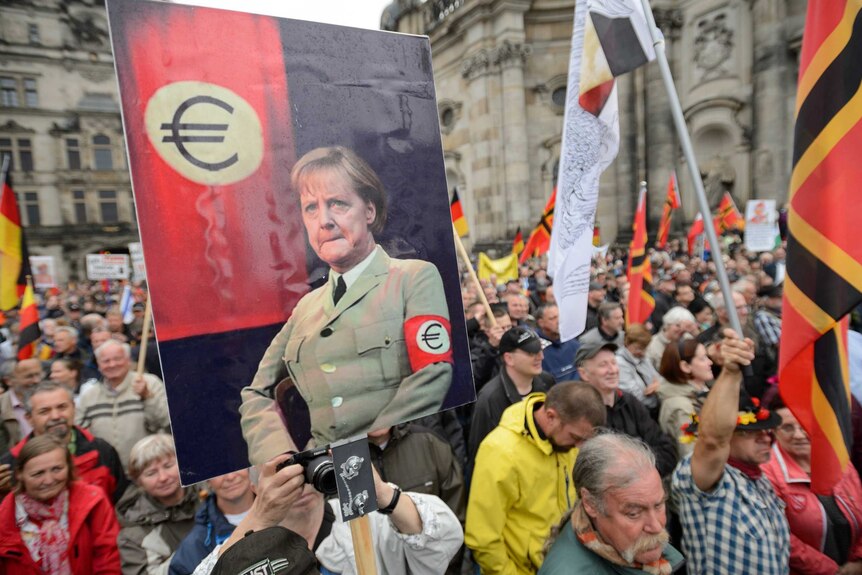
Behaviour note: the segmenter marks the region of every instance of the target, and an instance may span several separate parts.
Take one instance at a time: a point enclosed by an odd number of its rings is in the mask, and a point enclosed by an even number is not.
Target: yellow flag
[[[499,259],[492,259],[483,252],[479,252],[479,257],[478,270],[477,274],[480,280],[486,279],[490,279],[492,275],[496,276],[496,281],[499,285],[513,279],[517,280],[519,275],[518,264],[518,256],[514,253]]]

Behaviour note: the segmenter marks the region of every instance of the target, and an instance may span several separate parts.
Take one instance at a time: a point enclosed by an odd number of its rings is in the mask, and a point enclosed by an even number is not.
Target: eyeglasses
[[[797,423],[786,423],[778,427],[777,430],[785,434],[790,435],[794,435],[798,431],[807,436],[807,433],[803,427]]]

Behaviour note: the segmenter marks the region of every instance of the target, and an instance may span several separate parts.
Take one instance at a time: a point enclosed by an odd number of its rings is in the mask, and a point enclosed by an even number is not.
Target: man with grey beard
[[[546,557],[538,575],[559,575],[571,573],[611,574],[624,573],[644,573],[669,575],[683,565],[683,556],[668,543],[669,537],[666,529],[666,495],[650,448],[640,440],[610,431],[590,439],[581,445],[574,468],[573,480],[578,489],[578,499],[572,510],[553,531],[546,546]]]

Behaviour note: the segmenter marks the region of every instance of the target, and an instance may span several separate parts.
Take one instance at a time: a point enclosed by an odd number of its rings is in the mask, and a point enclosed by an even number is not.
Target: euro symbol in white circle
[[[417,331],[416,338],[416,344],[423,352],[436,355],[447,353],[450,347],[450,340],[448,332],[440,321],[436,320],[430,320],[422,323]]]
[[[256,110],[241,96],[228,88],[210,83],[195,81],[181,81],[162,86],[148,100],[144,116],[146,132],[151,144],[161,158],[178,173],[196,183],[215,186],[233,184],[253,174],[262,164],[264,152],[264,132]]]

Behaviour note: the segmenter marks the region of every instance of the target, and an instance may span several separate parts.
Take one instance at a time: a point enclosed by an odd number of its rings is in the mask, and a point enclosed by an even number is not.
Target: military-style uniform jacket
[[[452,376],[452,358],[448,310],[441,277],[433,265],[424,261],[391,259],[378,245],[374,257],[336,305],[332,297],[334,280],[304,296],[297,304],[290,318],[266,351],[251,385],[243,389],[241,411],[243,433],[248,444],[251,464],[259,464],[294,447],[276,408],[272,393],[286,371],[308,405],[313,437],[318,445],[393,425],[439,411],[450,385]]]

